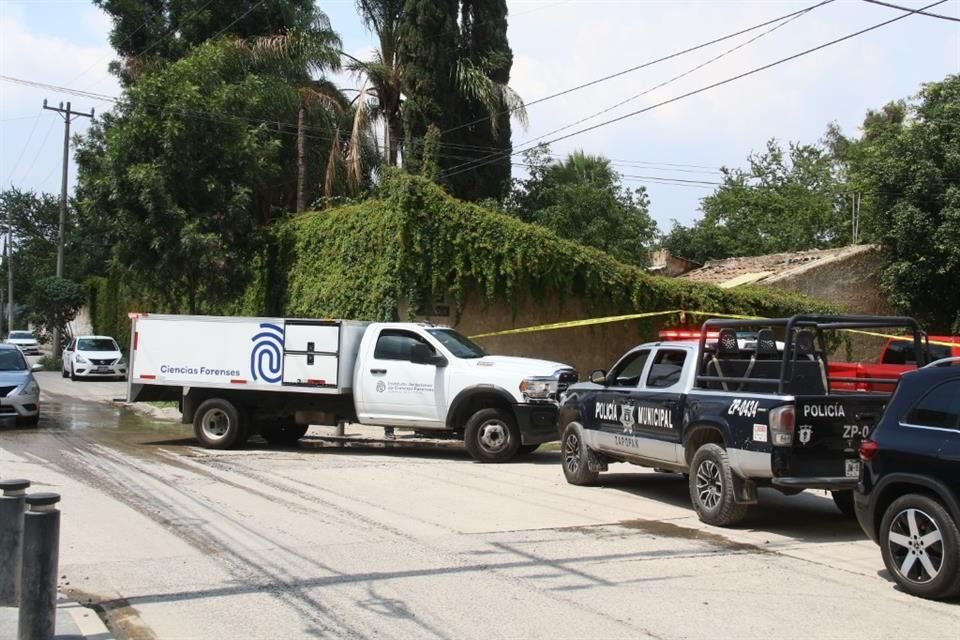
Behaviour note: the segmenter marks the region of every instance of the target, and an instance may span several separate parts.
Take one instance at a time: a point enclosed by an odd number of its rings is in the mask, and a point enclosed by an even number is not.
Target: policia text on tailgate
[[[893,330],[910,333],[918,362],[922,364],[924,336],[912,318],[864,316],[798,316],[783,319],[747,320],[707,320],[694,340],[642,344],[623,355],[609,372],[594,371],[589,382],[573,385],[566,391],[559,418],[563,471],[570,484],[593,484],[609,462],[625,462],[688,474],[690,497],[701,520],[712,525],[731,525],[744,518],[749,504],[757,502],[757,486],[772,486],[789,495],[810,488],[830,490],[839,509],[852,516],[852,492],[859,475],[858,446],[881,413],[889,393],[831,392],[831,384],[846,381],[828,376],[827,345],[842,329]]]

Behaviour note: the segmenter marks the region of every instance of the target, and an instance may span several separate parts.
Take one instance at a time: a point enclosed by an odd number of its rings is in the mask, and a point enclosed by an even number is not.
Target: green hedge
[[[265,265],[245,299],[264,302],[260,309],[271,314],[310,317],[342,317],[373,320],[396,320],[398,304],[407,299],[410,310],[435,299],[437,292],[449,292],[460,310],[470,289],[478,291],[486,303],[558,296],[583,298],[590,313],[614,313],[681,308],[726,313],[771,316],[789,315],[803,311],[837,311],[826,303],[797,294],[759,287],[724,289],[680,279],[651,276],[640,268],[620,263],[603,252],[565,240],[540,227],[457,200],[425,178],[395,175],[386,181],[378,198],[326,211],[304,214],[275,228]]]

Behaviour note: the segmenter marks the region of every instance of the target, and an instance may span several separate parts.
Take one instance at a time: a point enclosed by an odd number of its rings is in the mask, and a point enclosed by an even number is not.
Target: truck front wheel
[[[227,449],[242,445],[246,439],[246,430],[241,411],[232,403],[224,399],[214,398],[202,402],[196,410],[194,418],[194,425],[195,435],[202,445],[208,448]]]
[[[484,463],[497,463],[506,462],[515,457],[521,445],[519,431],[512,416],[499,409],[489,408],[480,410],[473,414],[467,423],[464,436],[465,445],[468,452],[476,461]]]
[[[699,448],[694,455],[690,466],[689,489],[693,505],[701,521],[716,526],[727,526],[737,523],[745,517],[749,505],[736,503],[733,475],[726,450],[718,444],[706,443]]]
[[[565,478],[570,484],[582,486],[595,483],[599,477],[599,472],[590,470],[589,463],[589,451],[582,437],[582,431],[578,425],[571,423],[564,429],[561,441],[562,466]]]

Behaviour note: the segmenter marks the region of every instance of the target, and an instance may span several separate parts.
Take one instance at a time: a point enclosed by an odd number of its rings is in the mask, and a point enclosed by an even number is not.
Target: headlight
[[[533,377],[526,378],[520,383],[519,390],[526,400],[542,400],[555,399],[558,391],[558,382],[556,378],[550,377]]]
[[[126,361],[124,357],[122,355],[116,363],[116,365],[125,365],[126,363]]]
[[[76,362],[83,364],[88,364],[88,360],[81,355],[78,354],[74,357],[76,358]]]
[[[15,393],[10,395],[33,395],[39,392],[39,385],[35,380],[31,380],[20,387]]]

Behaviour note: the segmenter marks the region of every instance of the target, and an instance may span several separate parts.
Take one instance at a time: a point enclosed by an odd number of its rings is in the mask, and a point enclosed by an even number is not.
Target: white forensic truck
[[[185,424],[193,423],[197,439],[208,448],[240,447],[250,435],[258,433],[270,443],[293,443],[303,436],[310,424],[329,425],[354,422],[462,438],[471,457],[482,462],[504,462],[557,438],[556,425],[559,395],[579,377],[568,365],[535,359],[488,355],[478,346],[451,328],[424,323],[371,323],[359,321],[132,314],[128,401],[177,400]]]

